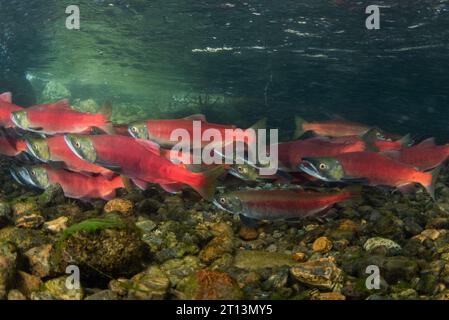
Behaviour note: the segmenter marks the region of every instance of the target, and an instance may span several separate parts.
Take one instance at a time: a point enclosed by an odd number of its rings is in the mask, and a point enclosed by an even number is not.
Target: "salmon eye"
[[[223,197],[219,199],[219,200],[221,204],[225,204],[226,202],[226,198]]]
[[[244,171],[243,167],[240,166],[237,168],[239,172],[243,172]]]
[[[35,170],[31,171],[31,174],[34,176],[36,176],[36,172],[34,171]]]
[[[81,146],[80,142],[76,142],[75,145],[76,148],[80,148]]]
[[[135,127],[131,127],[131,131],[135,133],[137,132],[137,128]]]
[[[319,169],[322,170],[326,169],[327,167],[327,165],[323,163],[320,163],[319,165]]]
[[[34,145],[34,148],[35,150],[39,150],[39,146],[38,145]]]

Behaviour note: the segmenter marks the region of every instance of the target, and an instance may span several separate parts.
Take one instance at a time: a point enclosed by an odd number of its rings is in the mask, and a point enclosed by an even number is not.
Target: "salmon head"
[[[344,169],[338,159],[330,157],[318,157],[316,158],[303,158],[301,163],[299,165],[299,170],[300,170],[316,178],[326,181],[339,181],[345,177]]]
[[[259,173],[259,169],[249,164],[232,164],[229,170],[229,173],[236,177],[246,181],[257,181],[260,177]]]
[[[27,111],[25,110],[20,110],[11,113],[11,121],[18,127],[24,130],[29,130],[30,128],[30,123],[28,117]]]
[[[27,150],[26,151],[34,157],[41,161],[46,163],[50,160],[51,156],[49,147],[46,139],[40,138],[35,138],[27,137],[26,140],[26,146]]]
[[[36,187],[36,188],[45,189],[49,187],[50,186],[50,182],[48,178],[47,170],[45,167],[41,166],[31,166],[25,168],[27,173],[27,181],[32,185]]]
[[[81,159],[87,161],[91,163],[95,163],[97,159],[97,153],[93,144],[89,136],[73,134],[65,134],[64,137],[66,143],[73,153],[74,153]]]
[[[128,131],[132,137],[139,139],[149,140],[148,128],[146,123],[144,122],[137,122],[133,124],[132,124],[128,127]]]
[[[242,212],[243,208],[242,202],[240,198],[234,193],[230,192],[232,193],[227,193],[221,194],[214,199],[213,202],[219,209],[232,213],[237,213]]]

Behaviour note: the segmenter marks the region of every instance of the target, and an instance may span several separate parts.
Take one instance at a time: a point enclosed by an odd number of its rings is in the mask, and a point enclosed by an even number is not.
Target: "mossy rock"
[[[9,241],[15,244],[22,253],[30,249],[50,242],[50,240],[41,230],[25,229],[18,228],[14,227],[7,227],[0,230],[0,241]]]
[[[126,277],[136,274],[142,269],[142,262],[147,256],[145,245],[141,240],[141,236],[139,230],[132,225],[120,219],[107,217],[103,219],[90,219],[72,226],[64,231],[62,236],[55,247],[56,253],[54,256],[54,262],[60,270],[64,270],[67,265],[76,264],[80,269],[83,280],[88,281],[92,281],[95,279],[103,280],[107,278]]]

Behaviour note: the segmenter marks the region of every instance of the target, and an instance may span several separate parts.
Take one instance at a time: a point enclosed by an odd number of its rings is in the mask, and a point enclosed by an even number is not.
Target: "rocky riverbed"
[[[362,198],[341,203],[330,210],[325,217],[297,222],[262,222],[256,228],[243,225],[237,217],[219,210],[188,189],[177,195],[170,195],[155,187],[145,191],[123,192],[114,200],[86,203],[65,198],[59,186],[53,186],[44,192],[29,190],[15,184],[8,174],[8,161],[2,159],[0,201],[0,298],[13,300],[82,299],[281,299],[449,299],[449,204],[448,169],[443,173],[437,187],[437,201],[433,202],[422,189],[415,194],[404,196],[399,193],[367,187],[363,189]],[[372,274],[373,266],[379,270],[380,277],[378,283],[367,278]],[[72,270],[79,270],[80,286],[76,285],[76,273]]]

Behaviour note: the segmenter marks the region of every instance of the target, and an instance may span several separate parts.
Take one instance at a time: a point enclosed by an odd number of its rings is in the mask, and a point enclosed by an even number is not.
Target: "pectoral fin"
[[[246,226],[251,228],[255,228],[258,227],[259,222],[258,220],[247,217],[241,214],[240,215],[240,221]]]

